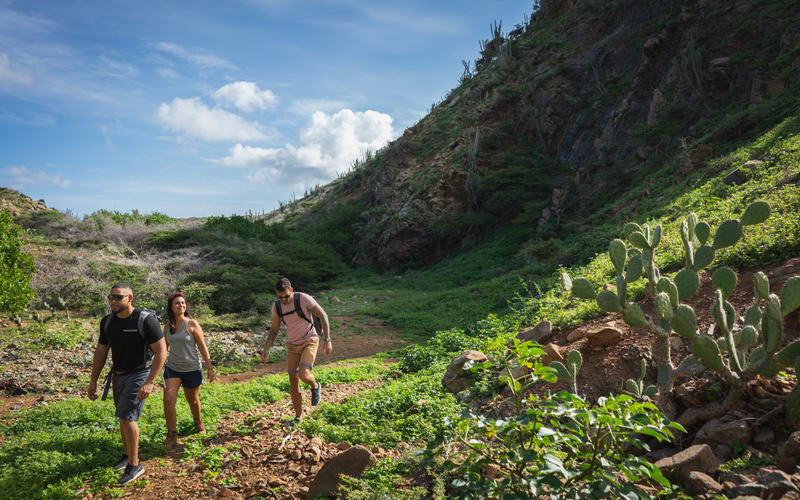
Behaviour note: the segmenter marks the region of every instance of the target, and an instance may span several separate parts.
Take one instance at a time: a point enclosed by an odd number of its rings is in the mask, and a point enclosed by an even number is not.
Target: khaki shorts
[[[287,350],[287,356],[286,360],[288,373],[294,373],[298,372],[300,366],[308,366],[312,370],[319,344],[319,338],[313,338],[302,344],[296,345],[287,343],[285,346]]]

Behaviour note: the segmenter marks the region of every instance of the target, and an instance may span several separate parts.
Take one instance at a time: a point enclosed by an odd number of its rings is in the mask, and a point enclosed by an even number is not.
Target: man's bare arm
[[[330,331],[329,320],[327,314],[318,304],[311,309],[311,311],[313,314],[321,319],[322,333],[322,338],[330,338]]]

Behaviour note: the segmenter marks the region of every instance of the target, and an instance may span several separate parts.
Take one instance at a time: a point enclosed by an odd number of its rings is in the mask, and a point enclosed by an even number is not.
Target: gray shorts
[[[144,406],[145,400],[137,400],[138,389],[144,384],[150,372],[149,368],[132,372],[128,372],[120,375],[114,374],[112,387],[116,411],[115,416],[119,418],[136,422],[139,418]]]

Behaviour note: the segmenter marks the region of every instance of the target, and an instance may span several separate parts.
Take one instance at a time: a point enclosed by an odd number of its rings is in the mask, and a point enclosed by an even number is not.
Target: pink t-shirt
[[[297,345],[302,344],[311,339],[320,338],[313,324],[314,317],[311,309],[319,305],[312,296],[299,292],[294,292],[292,301],[288,304],[280,303],[284,321],[287,327],[288,333],[287,343]],[[309,321],[302,318],[294,312],[298,300],[298,296],[301,296],[300,303],[305,316]],[[278,317],[276,304],[273,304],[272,311],[273,317]]]

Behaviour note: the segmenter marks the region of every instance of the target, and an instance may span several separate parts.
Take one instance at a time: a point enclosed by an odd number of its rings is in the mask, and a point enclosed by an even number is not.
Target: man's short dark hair
[[[279,291],[286,291],[292,288],[292,286],[290,282],[287,278],[283,277],[285,278],[280,278],[276,284],[276,290]]]
[[[111,288],[112,290],[115,289],[127,290],[128,291],[132,294],[133,293],[132,288],[129,284],[125,283],[116,283],[118,284],[114,284]]]

